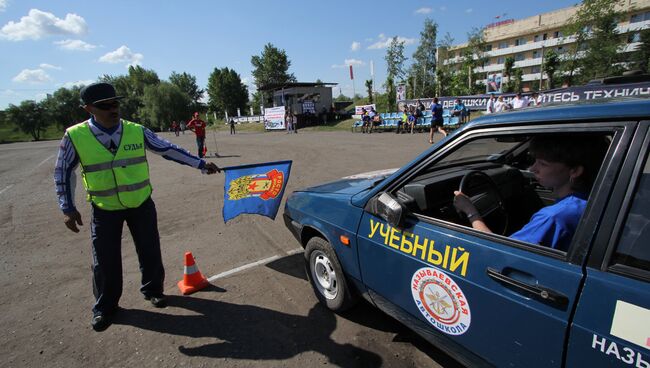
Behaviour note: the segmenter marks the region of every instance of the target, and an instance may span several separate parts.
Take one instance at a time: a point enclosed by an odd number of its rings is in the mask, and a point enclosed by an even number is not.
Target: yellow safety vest
[[[122,137],[117,151],[114,155],[101,143],[97,139],[92,132],[87,121],[73,126],[67,129],[67,133],[80,159],[83,180],[84,186],[88,194],[87,199],[102,209],[112,211],[138,207],[151,196],[152,188],[150,184],[148,164],[146,159],[143,127],[138,124],[124,120],[122,120]]]

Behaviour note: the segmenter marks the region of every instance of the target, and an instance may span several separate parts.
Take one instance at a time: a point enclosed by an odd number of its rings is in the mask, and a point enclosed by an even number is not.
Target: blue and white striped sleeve
[[[74,196],[76,185],[76,179],[75,170],[79,163],[78,156],[71,141],[66,133],[61,141],[54,171],[54,178],[56,194],[58,198],[59,208],[65,213],[69,213],[75,211]]]
[[[144,128],[145,144],[147,149],[152,152],[163,157],[163,158],[196,168],[203,169],[205,164],[205,161],[198,157],[193,155],[188,151],[161,138],[147,128]]]

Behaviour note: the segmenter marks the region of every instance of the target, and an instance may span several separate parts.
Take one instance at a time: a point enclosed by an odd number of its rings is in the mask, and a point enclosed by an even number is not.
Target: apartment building
[[[507,19],[486,26],[484,33],[487,61],[485,65],[475,71],[492,75],[503,72],[506,57],[512,56],[515,61],[514,68],[523,68],[523,91],[539,88],[541,78],[546,79],[546,75],[542,76],[541,71],[544,53],[551,49],[561,56],[568,50],[568,46],[575,43],[575,38],[562,33],[563,29],[577,11],[579,6],[573,6],[519,20]],[[650,27],[650,0],[625,0],[625,3],[616,8],[625,14],[617,25],[617,31],[626,41],[625,46],[620,52],[627,53],[635,50],[639,43],[639,31]],[[468,46],[467,43],[450,47],[443,63],[459,68],[463,49]]]

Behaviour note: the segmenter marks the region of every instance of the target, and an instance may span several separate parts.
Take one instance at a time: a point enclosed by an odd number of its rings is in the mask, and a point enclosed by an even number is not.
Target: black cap
[[[124,96],[116,96],[115,88],[111,84],[107,83],[99,82],[101,83],[94,83],[86,86],[81,89],[80,94],[81,99],[84,105],[100,103],[106,101],[120,99]]]

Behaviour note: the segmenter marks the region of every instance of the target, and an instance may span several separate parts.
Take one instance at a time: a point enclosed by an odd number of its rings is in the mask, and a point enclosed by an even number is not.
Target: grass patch
[[[33,137],[20,131],[15,125],[7,124],[0,124],[0,143],[27,142],[33,141]],[[64,131],[57,126],[49,126],[39,139],[41,140],[48,140],[61,139],[63,135]]]

